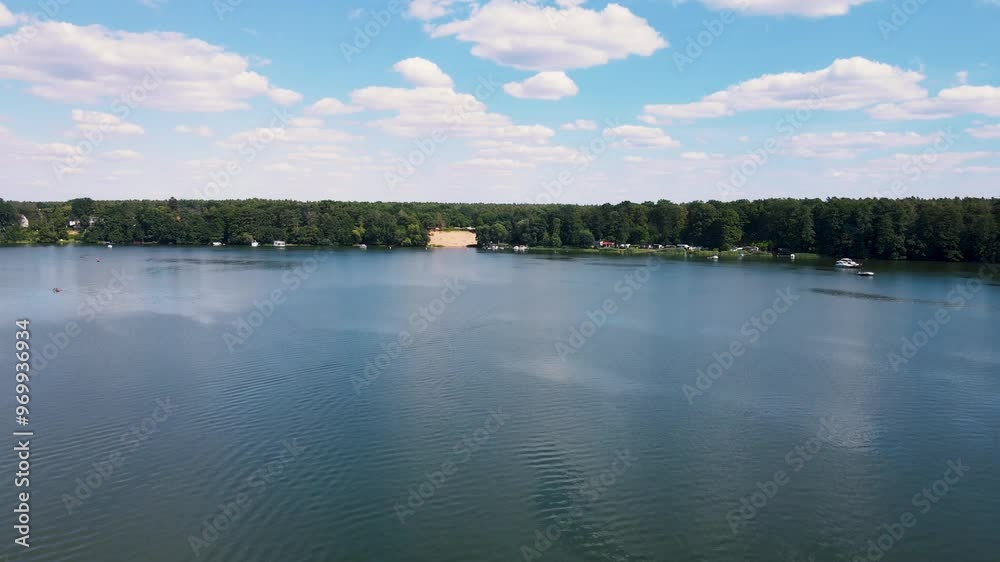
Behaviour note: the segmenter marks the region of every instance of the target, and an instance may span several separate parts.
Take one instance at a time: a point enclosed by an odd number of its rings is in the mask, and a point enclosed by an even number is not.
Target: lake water
[[[877,277],[864,278],[818,263],[721,262],[618,257],[490,254],[467,250],[412,251],[39,247],[0,249],[0,298],[5,368],[12,375],[15,319],[29,317],[34,358],[31,392],[31,549],[13,546],[14,453],[0,457],[6,483],[1,490],[8,538],[0,553],[19,561],[517,561],[758,561],[827,560],[990,561],[1000,560],[1000,442],[1000,272],[991,280],[971,266],[870,263]],[[2,399],[4,414],[14,418],[13,376]]]

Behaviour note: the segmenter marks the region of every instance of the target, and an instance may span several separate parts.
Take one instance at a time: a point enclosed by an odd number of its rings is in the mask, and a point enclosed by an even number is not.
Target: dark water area
[[[873,279],[833,269],[831,260],[780,262],[480,253],[474,250],[295,250],[291,249],[34,247],[0,249],[0,303],[7,388],[0,401],[14,432],[13,365],[15,319],[29,318],[31,337],[31,549],[14,546],[15,455],[0,456],[7,484],[0,489],[9,537],[0,554],[17,561],[326,561],[330,560],[487,561],[852,561],[870,554],[886,561],[1000,560],[1000,286],[1000,273],[974,265],[866,262]]]

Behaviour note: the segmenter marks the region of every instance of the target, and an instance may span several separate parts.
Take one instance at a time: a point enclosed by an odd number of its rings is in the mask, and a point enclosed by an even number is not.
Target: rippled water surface
[[[875,548],[883,560],[1000,560],[1000,442],[1000,286],[971,267],[869,265],[877,277],[863,278],[822,265],[488,254],[468,250],[352,251],[46,247],[0,249],[0,296],[7,372],[11,372],[15,318],[30,318],[34,358],[32,386],[31,550],[12,546],[13,453],[0,457],[8,539],[0,554],[27,561],[516,561],[716,561],[853,560]],[[931,501],[923,498],[957,461],[970,468]],[[907,511],[914,518],[899,539],[877,541]],[[12,376],[2,406],[13,419]]]

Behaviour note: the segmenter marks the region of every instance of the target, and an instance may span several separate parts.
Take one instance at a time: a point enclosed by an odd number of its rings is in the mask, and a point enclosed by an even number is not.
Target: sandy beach
[[[430,231],[430,237],[429,246],[433,247],[456,248],[464,248],[470,245],[474,245],[476,241],[474,232],[462,230],[456,230],[452,231]]]

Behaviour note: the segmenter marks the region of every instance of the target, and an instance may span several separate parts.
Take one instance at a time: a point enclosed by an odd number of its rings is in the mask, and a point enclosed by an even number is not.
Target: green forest
[[[737,245],[841,257],[949,261],[995,261],[1000,253],[1000,199],[781,199],[675,203],[667,201],[594,205],[564,205],[359,202],[264,200],[238,200],[98,201],[82,198],[64,202],[26,202],[0,201],[0,243],[55,243],[68,240],[89,243],[206,245],[216,241],[231,245],[248,245],[254,240],[266,245],[277,239],[300,245],[354,245],[421,247],[428,244],[430,228],[476,228],[477,243],[504,243],[546,247],[592,248],[598,240],[606,240],[621,244],[687,244],[725,251]],[[22,228],[21,217],[28,219],[28,227]]]

